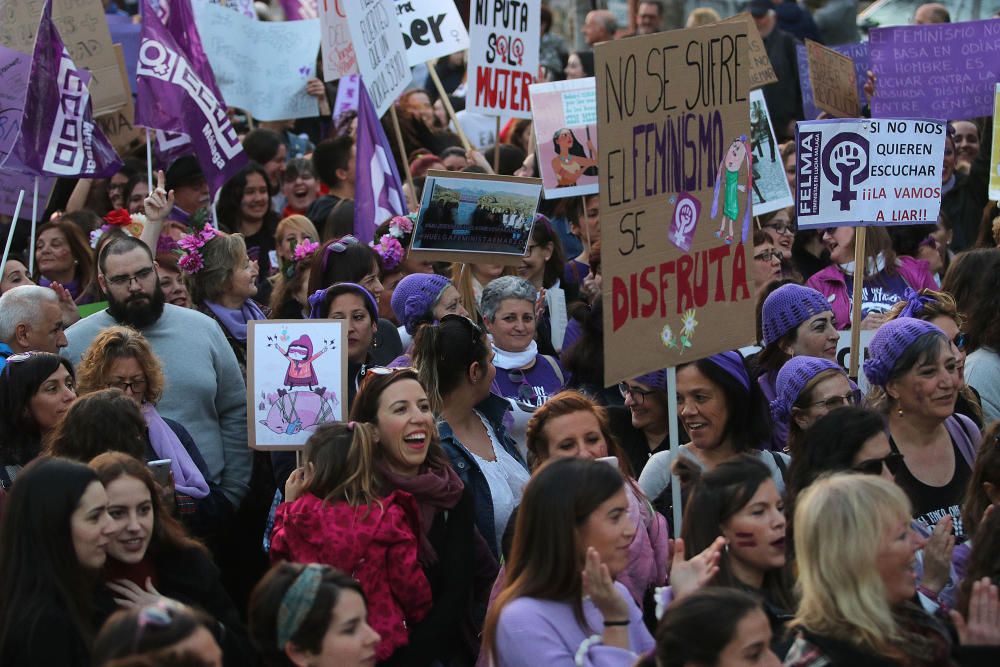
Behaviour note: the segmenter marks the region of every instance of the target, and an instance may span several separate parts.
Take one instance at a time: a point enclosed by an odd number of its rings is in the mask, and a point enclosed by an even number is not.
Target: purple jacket
[[[850,328],[850,320],[851,306],[844,273],[835,265],[831,265],[811,276],[806,284],[826,296],[831,305],[837,329],[842,330]],[[940,289],[933,279],[926,262],[906,256],[899,256],[896,261],[896,267],[898,274],[910,288],[918,292],[923,288]]]

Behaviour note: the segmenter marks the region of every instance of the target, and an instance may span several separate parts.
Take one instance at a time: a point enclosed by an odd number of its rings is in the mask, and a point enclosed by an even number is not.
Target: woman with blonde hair
[[[275,244],[279,267],[277,273],[270,278],[272,288],[269,306],[274,319],[305,319],[309,313],[308,288],[312,257],[319,248],[318,234],[312,222],[304,215],[292,215],[280,220],[275,233]]]
[[[790,624],[796,637],[784,662],[789,667],[848,664],[925,666],[963,664],[974,651],[981,660],[988,650],[995,665],[996,651],[981,647],[1000,643],[1000,629],[996,586],[977,585],[968,623],[956,612],[950,612],[962,644],[953,646],[946,627],[912,602],[917,589],[913,565],[922,541],[910,528],[910,505],[902,489],[887,480],[871,475],[839,474],[814,482],[799,498],[795,512],[795,541],[801,598],[798,612]]]

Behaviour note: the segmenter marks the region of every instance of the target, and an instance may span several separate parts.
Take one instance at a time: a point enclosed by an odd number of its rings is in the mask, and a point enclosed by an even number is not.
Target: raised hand
[[[955,543],[955,539],[952,533],[952,516],[945,516],[935,526],[932,534],[925,545],[923,553],[924,567],[924,572],[921,584],[936,593],[941,591],[950,579],[951,558]]]
[[[725,538],[720,536],[702,552],[688,560],[684,558],[684,542],[680,537],[673,542],[673,556],[669,578],[673,593],[673,599],[677,600],[698,590],[706,585],[719,571],[718,565],[722,551],[726,544]]]
[[[150,222],[162,223],[169,215],[174,205],[174,190],[166,191],[165,176],[164,171],[160,170],[157,173],[157,183],[155,188],[144,201],[144,211],[147,218]]]
[[[163,596],[152,586],[151,579],[147,577],[145,588],[140,587],[132,581],[123,579],[106,583],[107,587],[116,595],[115,601],[120,607],[127,608],[144,607],[158,602]]]
[[[970,646],[993,646],[1000,645],[1000,596],[998,596],[998,588],[987,576],[973,584],[968,607],[968,619],[964,618],[960,612],[953,610],[949,613],[958,633],[961,645]]]
[[[605,621],[621,621],[629,619],[629,607],[626,600],[615,585],[606,565],[602,563],[597,550],[592,547],[587,548],[585,567],[582,573],[582,581],[584,594],[588,596],[600,612]]]
[[[309,463],[296,469],[292,472],[286,482],[284,496],[286,502],[293,502],[303,495],[311,482],[313,475],[313,467],[312,463]]]

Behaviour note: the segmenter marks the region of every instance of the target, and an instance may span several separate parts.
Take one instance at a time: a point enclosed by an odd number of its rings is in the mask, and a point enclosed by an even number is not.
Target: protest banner
[[[748,13],[741,13],[724,20],[720,23],[735,23],[745,27],[747,48],[750,59],[749,74],[750,88],[755,89],[771,83],[777,82],[778,78],[771,63],[764,44],[752,16]]]
[[[539,172],[544,186],[546,200],[598,193],[598,186],[596,94],[595,78],[587,78],[530,85],[529,89]]]
[[[99,115],[115,110],[125,105],[129,89],[121,81],[102,2],[98,0],[55,0],[52,11],[53,19],[73,62],[80,68],[89,72],[91,77],[89,88],[94,114]],[[36,31],[44,3],[33,0],[0,0],[0,44],[26,54],[32,54]]]
[[[118,110],[101,116],[95,119],[117,152],[121,155],[128,153],[135,149],[145,141],[145,132],[135,125],[134,117],[135,109],[131,95],[129,95],[125,106]],[[122,45],[116,44],[114,46],[119,63],[120,71],[123,80],[128,76],[125,63]]]
[[[903,26],[872,29],[868,37],[872,69],[877,78],[876,92],[872,102],[872,116],[885,118],[920,117],[954,119],[965,119],[992,114],[994,86],[1000,79],[1000,19],[956,23]]]
[[[346,333],[342,323],[334,320],[270,320],[248,322],[247,397],[247,430],[250,449],[300,451],[316,428],[325,423],[347,420],[347,356]]]
[[[2,165],[11,149],[20,129],[27,87],[27,79],[30,71],[31,55],[0,45],[0,165]]]
[[[867,76],[867,71],[871,69],[868,45],[867,41],[862,43],[838,45],[829,48],[852,59],[854,66],[858,100],[865,100],[864,87]],[[809,120],[816,119],[820,112],[815,103],[812,85],[809,74],[809,68],[806,47],[802,44],[796,44],[797,65],[802,96],[804,119]]]
[[[285,17],[286,21],[315,19],[318,18],[318,13],[317,0],[282,0],[281,4]]]
[[[941,194],[941,174],[944,152],[945,122],[936,120],[908,119],[856,119],[799,122],[797,132],[797,181],[796,204],[798,229],[838,226],[935,224],[939,213]]]
[[[469,48],[469,35],[453,0],[395,0],[395,9],[407,54],[408,62],[411,67]]]
[[[761,215],[794,205],[780,152],[763,93],[759,88],[751,91],[749,96],[750,106],[751,143],[753,180],[752,184],[753,200],[752,211],[755,216]]]
[[[342,77],[337,88],[337,93],[332,111],[332,117],[335,121],[343,114],[349,111],[357,111],[359,106],[360,75],[356,74],[350,74]]]
[[[227,106],[247,110],[258,120],[266,121],[313,117],[318,114],[318,101],[306,92],[307,81],[315,76],[315,67],[320,38],[318,19],[280,22],[261,22],[249,19],[217,5],[200,2],[191,2],[201,42]]]
[[[392,0],[338,0],[346,13],[351,39],[354,44],[358,68],[378,116],[383,116],[396,99],[404,92],[411,82],[412,76],[408,63],[405,44],[395,16],[396,11]]]
[[[540,0],[475,0],[470,19],[470,47],[468,63],[468,90],[466,111],[493,116],[506,115],[519,118],[531,118],[529,87],[538,73],[540,29]]]
[[[410,247],[411,256],[423,260],[518,265],[525,254],[542,189],[541,179],[511,177],[432,170],[428,172]]]
[[[849,57],[826,47],[812,40],[806,39],[806,47],[809,76],[812,87],[815,105],[821,110],[836,118],[857,118],[861,115],[856,72],[853,60]]]
[[[753,300],[748,273],[752,187],[747,30],[746,22],[732,22],[605,43],[596,48],[597,93],[600,178],[606,385],[743,345],[753,338]]]
[[[123,50],[127,73],[127,84],[132,93],[136,92],[135,83],[136,65],[138,58],[140,39],[141,25],[130,21],[126,22],[111,22],[109,16],[109,27],[114,45],[120,45]]]
[[[991,158],[990,165],[989,198],[995,201],[1000,200],[1000,116],[997,115],[997,111],[1000,111],[1000,82],[995,87],[995,108],[992,120],[993,126],[992,130],[993,134]]]
[[[350,31],[343,5],[343,0],[323,0],[318,9],[321,28],[321,38],[324,81],[333,81],[358,72],[357,57],[351,39]]]

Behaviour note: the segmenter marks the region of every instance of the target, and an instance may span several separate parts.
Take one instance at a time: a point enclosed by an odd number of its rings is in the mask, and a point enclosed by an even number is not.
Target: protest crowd
[[[311,0],[82,0],[71,3],[0,0],[0,70],[1,107],[0,164],[0,664],[4,667],[360,667],[748,667],[972,667],[1000,665],[1000,148],[994,102],[1000,99],[1000,3],[979,2],[976,16],[954,16],[958,3],[912,4],[907,26],[866,25],[856,0],[683,3],[678,0]],[[71,33],[104,22],[118,49],[122,100],[108,107],[109,78]],[[473,232],[448,233],[467,204]]]

